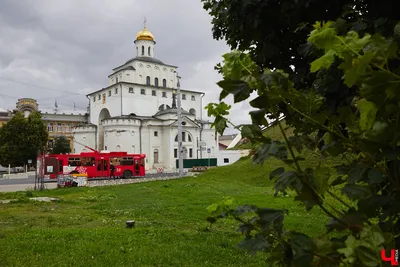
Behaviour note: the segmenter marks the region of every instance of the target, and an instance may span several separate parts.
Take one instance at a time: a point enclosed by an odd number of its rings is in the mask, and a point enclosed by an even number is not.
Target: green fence
[[[209,158],[204,159],[204,158],[202,159],[183,159],[183,168],[191,168],[194,166],[217,166],[217,158],[213,158],[207,159]],[[179,162],[180,161],[176,160],[176,168],[179,168]]]

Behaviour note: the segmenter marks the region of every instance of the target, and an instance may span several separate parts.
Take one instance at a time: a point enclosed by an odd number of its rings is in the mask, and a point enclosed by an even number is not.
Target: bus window
[[[68,166],[81,166],[81,162],[80,158],[68,158]]]
[[[123,157],[120,163],[122,164],[120,165],[126,166],[130,166],[134,165],[134,162],[133,157]]]
[[[95,166],[95,158],[93,157],[83,157],[82,160],[82,165],[85,166]]]

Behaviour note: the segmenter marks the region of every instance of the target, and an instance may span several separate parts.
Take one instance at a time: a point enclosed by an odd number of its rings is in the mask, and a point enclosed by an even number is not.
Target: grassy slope
[[[235,231],[238,224],[232,220],[226,220],[216,223],[210,230],[206,230],[208,223],[204,220],[207,216],[206,207],[226,196],[233,196],[239,205],[248,203],[270,208],[285,208],[290,211],[284,222],[288,228],[316,236],[322,232],[328,219],[317,207],[308,212],[290,197],[273,197],[272,183],[268,178],[270,172],[283,164],[272,158],[262,166],[253,165],[250,159],[243,159],[230,166],[215,168],[196,178],[187,178],[180,180],[161,181],[112,187],[62,189],[35,193],[39,196],[52,196],[61,198],[60,203],[27,203],[23,201],[16,203],[0,205],[0,266],[259,266],[264,264],[262,255],[252,256],[236,247],[242,236]],[[318,164],[319,159],[307,152],[308,161],[302,163],[303,167]],[[138,226],[134,229],[125,229],[125,220],[135,219]],[[25,193],[0,194],[0,199],[22,197]],[[265,133],[274,139],[279,138],[277,128],[273,127]],[[329,166],[338,159],[322,161]]]
[[[316,235],[321,231],[327,219],[317,208],[308,213],[290,198],[274,197],[267,174],[279,164],[275,159],[263,166],[253,166],[248,158],[231,166],[216,168],[199,177],[111,187],[62,189],[38,193],[35,195],[60,197],[61,203],[24,203],[0,204],[0,258],[1,266],[260,266],[264,259],[259,255],[254,257],[235,247],[243,237],[234,231],[238,224],[231,220],[221,221],[214,225],[209,232],[205,230],[208,224],[205,220],[207,215],[206,207],[224,196],[232,196],[237,200],[237,204],[251,203],[266,207],[285,208],[291,210],[285,222],[290,229],[294,229]],[[134,218],[137,222],[136,229],[124,229],[125,220]],[[24,193],[0,194],[0,198],[20,197]]]

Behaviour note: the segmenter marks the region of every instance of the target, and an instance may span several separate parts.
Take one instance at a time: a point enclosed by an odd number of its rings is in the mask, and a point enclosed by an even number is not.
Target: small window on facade
[[[158,131],[154,131],[154,136],[157,137],[158,135]]]
[[[111,96],[111,90],[109,90],[108,95],[109,96]]]
[[[182,99],[185,100],[186,100],[186,94],[182,94]]]
[[[60,123],[59,122],[57,130],[58,132],[62,132],[62,124]]]
[[[99,101],[101,99],[101,95],[99,93],[98,98]]]
[[[224,158],[224,163],[229,163],[229,158]]]
[[[48,126],[48,132],[53,132],[53,124],[49,123]]]
[[[106,96],[105,92],[102,96],[102,104],[105,104],[106,102]]]
[[[189,150],[189,157],[192,158],[193,156],[193,150],[191,147]]]
[[[155,78],[155,85],[157,88],[159,84],[157,83],[159,82],[158,78]]]
[[[146,94],[145,89],[141,89],[141,94],[144,95]]]
[[[118,77],[116,77],[116,83],[118,83]]]
[[[150,78],[148,75],[146,78],[146,84],[149,85],[150,85]]]
[[[94,95],[93,100],[94,103],[96,101],[96,97]]]
[[[115,88],[115,94],[118,94],[118,88]]]
[[[191,142],[192,142],[192,139],[190,135],[188,133],[188,141]]]
[[[166,79],[163,79],[162,83],[163,81],[163,87],[166,88],[167,87],[166,83]]]
[[[148,56],[151,56],[151,47],[148,47]]]
[[[66,124],[66,132],[70,132],[71,130],[70,124]]]
[[[191,97],[192,102],[193,101],[195,101],[195,96],[193,94]]]
[[[144,55],[144,46],[142,46],[142,55]]]
[[[186,142],[186,133],[184,132],[182,132],[182,141],[185,142]]]
[[[152,90],[152,96],[156,96],[157,94],[156,95],[156,90]]]
[[[178,156],[178,149],[174,149],[174,158],[177,158]]]
[[[167,97],[167,93],[166,92],[162,92],[162,97],[166,97],[165,98]]]
[[[134,93],[134,89],[131,87],[129,87],[129,93]]]

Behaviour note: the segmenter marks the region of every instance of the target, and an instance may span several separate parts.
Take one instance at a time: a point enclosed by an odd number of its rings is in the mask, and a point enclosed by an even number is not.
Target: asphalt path
[[[3,185],[10,185],[27,184],[32,184],[34,185],[35,180],[35,176],[28,176],[28,178],[26,178],[20,179],[22,178],[16,179],[0,179],[0,186]],[[44,183],[51,182],[56,182],[56,180],[51,180],[45,179]]]

